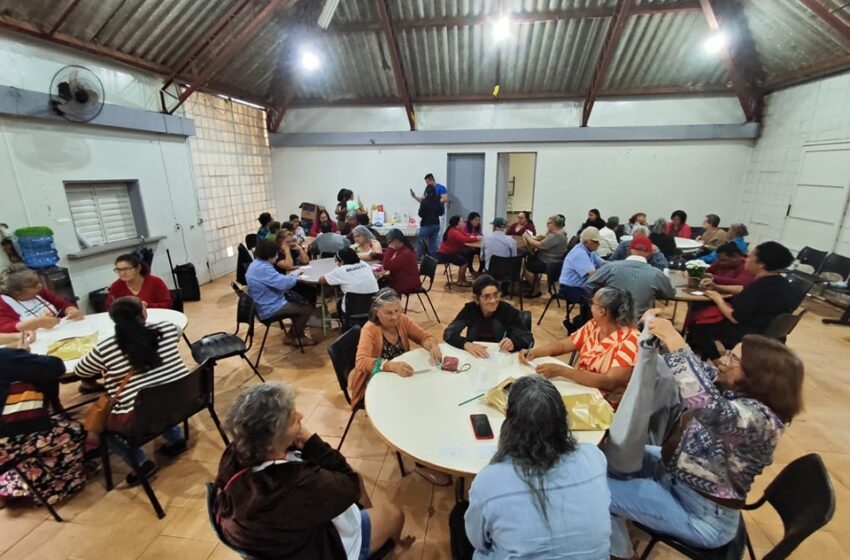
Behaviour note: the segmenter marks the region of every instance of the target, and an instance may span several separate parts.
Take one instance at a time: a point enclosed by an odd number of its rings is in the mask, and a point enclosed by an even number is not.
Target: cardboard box
[[[323,210],[325,210],[324,206],[315,203],[303,202],[298,206],[301,210],[301,219],[303,220],[308,219],[314,221],[318,218],[318,214]]]

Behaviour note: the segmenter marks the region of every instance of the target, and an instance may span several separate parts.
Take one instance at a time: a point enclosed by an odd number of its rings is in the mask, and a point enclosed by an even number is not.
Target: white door
[[[781,242],[795,253],[806,246],[831,253],[835,248],[847,208],[848,194],[850,187],[850,143],[835,143],[804,146],[799,177],[792,202],[783,229]]]

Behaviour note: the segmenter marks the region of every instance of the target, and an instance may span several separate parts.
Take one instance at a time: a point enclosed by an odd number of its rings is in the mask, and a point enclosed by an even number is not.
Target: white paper
[[[691,294],[696,296],[700,296],[704,295],[704,292],[700,291],[692,291]]]
[[[300,267],[296,270],[301,270],[301,271],[310,269],[313,267],[310,265],[305,265]]]

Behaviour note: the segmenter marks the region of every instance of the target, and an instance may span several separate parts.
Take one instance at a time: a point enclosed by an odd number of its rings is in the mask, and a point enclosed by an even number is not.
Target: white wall
[[[741,180],[748,164],[751,148],[747,142],[610,144],[443,146],[414,146],[383,148],[276,148],[272,150],[272,169],[277,207],[282,214],[294,210],[301,201],[317,202],[330,207],[334,205],[337,191],[342,187],[352,188],[367,205],[383,203],[389,213],[416,213],[418,205],[408,194],[409,187],[419,192],[424,188],[423,175],[432,171],[440,181],[446,179],[447,153],[486,153],[483,219],[488,221],[494,218],[497,153],[502,152],[537,151],[537,162],[533,210],[538,221],[549,214],[564,213],[569,231],[577,230],[589,208],[598,207],[604,215],[617,214],[623,219],[638,211],[647,212],[650,217],[669,216],[672,210],[682,208],[695,217],[691,223],[701,224],[701,216],[708,212],[718,213],[726,224],[739,218],[738,203]]]
[[[850,72],[842,75],[787,89],[768,96],[766,103],[765,126],[753,152],[741,189],[741,218],[749,227],[752,242],[781,239],[787,207],[791,203],[800,168],[803,146],[810,143],[850,141]],[[850,217],[846,217],[835,252],[850,256]],[[830,249],[833,241],[824,239],[821,249]]]
[[[154,272],[172,284],[165,251],[169,247],[175,263],[194,262],[201,282],[208,281],[204,235],[199,220],[189,146],[185,139],[89,126],[0,117],[0,222],[8,223],[12,229],[28,225],[45,225],[54,229],[57,248],[62,258],[59,264],[69,269],[76,294],[85,300],[88,292],[108,285],[114,280],[113,261],[118,252],[71,262],[63,255],[79,251],[64,191],[63,181],[138,180],[150,235],[164,235],[168,238],[155,246]],[[145,110],[158,110],[157,101],[161,78],[64,49],[42,44],[14,34],[0,34],[0,84],[47,92],[54,73],[65,64],[81,64],[92,69],[104,83],[107,102]]]

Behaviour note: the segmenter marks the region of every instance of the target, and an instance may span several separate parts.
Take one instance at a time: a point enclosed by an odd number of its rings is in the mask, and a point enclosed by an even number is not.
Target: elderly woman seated
[[[741,509],[754,480],[773,460],[774,451],[785,428],[802,409],[803,365],[790,349],[777,341],[757,335],[747,335],[720,361],[719,370],[700,359],[667,319],[646,317],[648,331],[660,341],[660,357],[672,373],[687,409],[680,426],[662,447],[646,446],[643,469],[637,475],[623,480],[610,478],[612,526],[611,558],[634,558],[634,551],[626,521],[633,520],[692,546],[708,549],[720,547],[733,540],[741,524]]]
[[[511,352],[532,347],[534,342],[532,334],[521,322],[519,311],[506,302],[500,300],[500,284],[492,277],[485,274],[476,279],[473,284],[473,301],[465,305],[444,332],[443,339],[453,346],[467,351],[475,356],[485,358],[489,356],[486,347],[475,342],[498,342],[500,350]],[[462,334],[466,329],[466,337]]]
[[[0,297],[0,332],[9,333],[38,330],[39,328],[50,329],[59,324],[61,316],[74,320],[83,319],[83,314],[75,305],[56,294],[43,288],[36,272],[21,265],[12,265],[15,267],[6,275],[5,290]]]
[[[405,516],[398,506],[388,503],[362,510],[358,508],[362,487],[359,475],[352,469],[343,456],[302,424],[303,415],[296,409],[294,392],[283,382],[269,382],[251,387],[238,396],[227,418],[227,425],[234,439],[222,456],[216,481],[215,516],[222,532],[229,542],[258,558],[366,559],[391,539],[402,549],[408,549],[415,538],[401,536]]]
[[[470,549],[475,548],[474,558],[512,558],[535,559],[558,558],[608,558],[610,535],[609,507],[610,497],[606,476],[606,459],[596,445],[577,442],[568,425],[567,412],[558,389],[549,380],[537,375],[527,375],[514,381],[509,393],[506,416],[495,455],[474,479],[469,494],[468,508],[464,514],[465,535],[452,526],[452,551],[458,551],[460,559],[473,558]],[[451,516],[456,516],[468,505],[461,501]]]
[[[603,287],[594,294],[591,306],[592,318],[570,337],[519,353],[520,363],[530,364],[533,359],[546,356],[556,356],[576,351],[580,354],[576,368],[550,363],[536,365],[535,370],[546,377],[565,377],[583,385],[597,388],[605,392],[607,400],[616,402],[628,383],[637,358],[639,333],[634,326],[636,321],[633,300],[628,292],[612,287]]]
[[[368,227],[361,225],[357,225],[352,231],[354,246],[352,247],[356,252],[359,258],[364,261],[381,261],[383,256],[381,244],[375,237]]]

